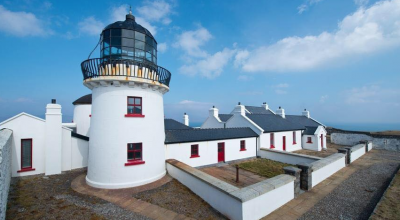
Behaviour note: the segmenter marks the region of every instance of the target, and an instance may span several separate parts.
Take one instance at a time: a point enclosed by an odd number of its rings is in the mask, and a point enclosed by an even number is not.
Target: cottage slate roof
[[[305,117],[307,116],[299,115],[285,115],[286,119],[287,119],[293,123],[296,123],[301,125],[305,127],[307,126],[312,127],[317,127],[321,125],[323,125],[310,118]]]
[[[316,130],[317,130],[318,127],[312,127],[306,126],[306,128],[304,132],[302,133],[305,135],[314,135]]]
[[[194,129],[190,127],[173,119],[164,119],[165,130],[179,130]]]
[[[268,110],[263,107],[251,106],[245,106],[245,107],[250,113],[251,114],[274,114],[269,108]]]
[[[289,120],[278,115],[268,114],[248,114],[250,115],[245,115],[263,129],[265,133],[269,132],[284,131],[305,130],[305,126],[302,125],[297,123],[294,123]]]
[[[92,104],[92,94],[89,94],[85,95],[79,98],[72,103],[73,105],[86,104]]]
[[[218,115],[221,121],[224,122],[228,121],[233,115],[234,114],[220,114]]]
[[[166,137],[165,144],[181,143],[190,142],[197,142],[217,140],[222,140],[240,138],[259,137],[251,128],[246,127],[244,128],[221,128],[199,129],[194,129],[172,130],[165,130]]]

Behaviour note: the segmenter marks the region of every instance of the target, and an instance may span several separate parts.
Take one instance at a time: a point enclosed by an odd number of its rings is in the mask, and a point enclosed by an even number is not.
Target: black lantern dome
[[[157,43],[153,36],[147,29],[136,23],[135,18],[130,11],[130,13],[126,15],[126,21],[118,21],[109,25],[103,30],[101,34],[100,49],[100,53],[101,58],[120,59],[126,59],[133,60],[147,64],[157,66]]]

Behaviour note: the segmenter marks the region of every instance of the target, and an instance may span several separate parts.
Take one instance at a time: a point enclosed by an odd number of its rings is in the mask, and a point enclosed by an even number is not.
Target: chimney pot
[[[241,105],[241,102],[238,102],[238,105]]]
[[[56,104],[56,99],[51,99],[51,103],[54,104]]]

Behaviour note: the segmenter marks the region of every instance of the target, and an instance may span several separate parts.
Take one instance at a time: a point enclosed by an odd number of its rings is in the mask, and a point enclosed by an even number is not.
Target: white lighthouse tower
[[[135,18],[130,12],[126,17],[126,21],[119,21],[107,26],[101,33],[100,48],[101,54],[100,58],[89,59],[81,63],[84,80],[83,84],[92,90],[92,110],[90,128],[88,171],[85,182],[93,187],[113,189],[118,188],[134,187],[158,180],[166,174],[164,140],[165,142],[163,99],[163,94],[169,91],[169,84],[171,76],[169,71],[157,65],[157,42],[149,31],[135,22]]]

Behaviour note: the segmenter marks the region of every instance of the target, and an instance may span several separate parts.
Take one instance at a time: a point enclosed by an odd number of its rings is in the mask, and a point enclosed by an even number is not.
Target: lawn
[[[289,166],[294,166],[289,164],[288,164],[266,159],[265,159],[260,158],[256,159],[240,163],[238,163],[239,167],[240,168],[257,174],[264,177],[269,178],[282,174],[284,174],[284,172],[283,168]]]

